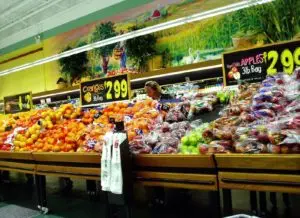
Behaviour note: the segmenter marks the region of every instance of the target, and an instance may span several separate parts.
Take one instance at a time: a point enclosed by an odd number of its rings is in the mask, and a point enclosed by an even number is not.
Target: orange
[[[144,134],[148,134],[149,132],[149,130],[145,128],[146,129],[142,129],[143,133]]]
[[[151,118],[158,118],[156,117],[160,114],[156,111],[151,111],[150,116],[151,114]]]
[[[150,107],[151,107],[152,103],[152,100],[150,99],[146,99],[144,102],[144,104]]]
[[[152,101],[151,106],[153,108],[155,108],[157,104],[157,101]]]
[[[128,140],[131,141],[133,140],[136,135],[137,134],[133,131],[129,131],[128,134]]]
[[[116,106],[114,108],[114,112],[116,112],[116,113],[120,111],[120,107]]]

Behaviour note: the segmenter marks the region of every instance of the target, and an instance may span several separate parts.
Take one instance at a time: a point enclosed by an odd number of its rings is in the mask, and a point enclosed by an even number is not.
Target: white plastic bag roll
[[[108,132],[104,137],[105,143],[103,147],[101,159],[101,186],[103,191],[110,191],[111,170],[111,150],[113,142],[113,134],[112,132]]]
[[[122,194],[123,192],[123,185],[122,166],[121,162],[120,145],[125,141],[126,137],[126,134],[124,133],[114,133],[113,138],[112,160],[111,165],[111,174],[110,191],[115,194]]]

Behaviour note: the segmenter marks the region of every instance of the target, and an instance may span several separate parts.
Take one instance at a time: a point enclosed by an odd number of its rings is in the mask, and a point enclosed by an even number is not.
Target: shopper
[[[154,100],[166,100],[173,99],[173,97],[171,95],[163,93],[161,88],[159,84],[155,81],[147,81],[145,84],[145,90],[147,95]]]
[[[154,100],[159,100],[159,101],[163,100],[167,100],[172,99],[172,96],[168,94],[163,93],[161,88],[159,84],[155,81],[147,81],[145,84],[145,89],[147,96],[153,99]],[[166,204],[165,191],[163,187],[156,187],[152,189],[148,188],[147,191],[150,198],[149,206],[155,206],[155,207],[159,206],[163,206]]]

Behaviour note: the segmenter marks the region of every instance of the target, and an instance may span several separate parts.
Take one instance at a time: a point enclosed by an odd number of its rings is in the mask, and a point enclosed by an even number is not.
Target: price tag
[[[274,44],[256,48],[244,50],[237,51],[223,54],[223,76],[225,85],[236,85],[240,82],[243,81],[251,83],[254,82],[260,82],[265,79],[266,75],[274,75],[280,72],[284,72],[288,74],[292,74],[296,67],[300,67],[300,40],[295,41],[291,41],[284,43]]]
[[[23,93],[11,96],[8,96],[4,97],[4,110],[5,114],[11,114],[21,112],[29,111],[33,108],[32,97],[32,93],[30,92],[26,92],[28,93]]]
[[[130,100],[130,82],[128,74],[124,74],[116,76],[98,79],[85,82],[82,82],[80,86],[81,102],[81,106],[94,106],[101,103],[106,103],[115,101]]]

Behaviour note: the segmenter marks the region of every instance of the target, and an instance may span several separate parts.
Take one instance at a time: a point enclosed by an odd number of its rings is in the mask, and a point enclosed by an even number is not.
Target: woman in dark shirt
[[[171,95],[163,93],[161,88],[159,84],[155,81],[149,81],[145,83],[145,90],[148,96],[149,97],[150,97],[154,100],[168,100],[174,98]]]

